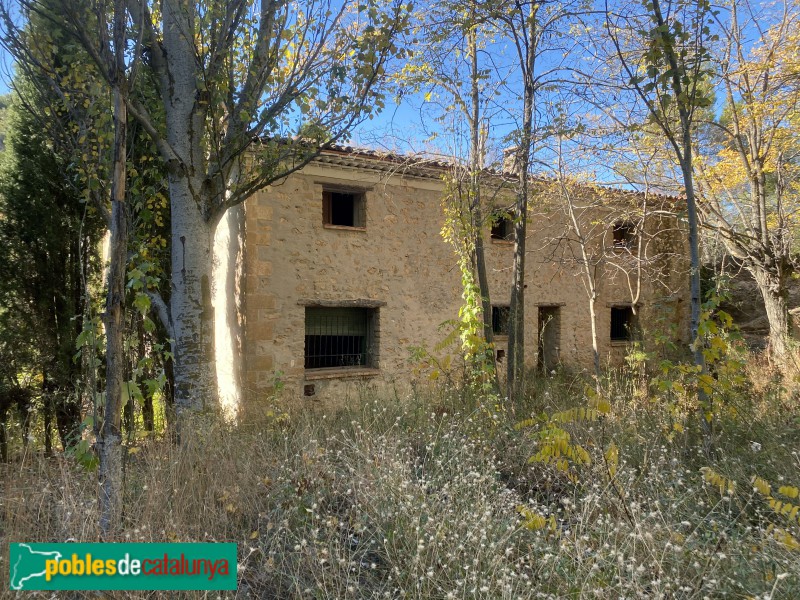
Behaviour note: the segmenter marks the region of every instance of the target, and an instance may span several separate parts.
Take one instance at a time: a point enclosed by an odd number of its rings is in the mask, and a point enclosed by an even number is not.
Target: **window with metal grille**
[[[636,315],[634,315],[632,307],[627,306],[621,307],[611,307],[610,337],[611,341],[633,341],[637,339],[638,328],[636,320]]]
[[[361,367],[375,367],[373,341],[377,309],[342,307],[306,307],[305,322],[305,369]]]
[[[492,305],[492,330],[495,335],[503,336],[507,336],[509,332],[509,327],[510,307],[506,306]]]
[[[323,224],[342,227],[362,228],[366,227],[365,193],[361,192],[327,190],[323,192]]]

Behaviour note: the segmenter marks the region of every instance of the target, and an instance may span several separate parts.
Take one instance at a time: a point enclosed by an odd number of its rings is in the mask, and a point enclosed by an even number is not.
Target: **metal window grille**
[[[371,347],[372,339],[372,310],[364,308],[336,307],[306,307],[305,341],[305,369],[351,367],[362,366],[367,367],[372,366]]]

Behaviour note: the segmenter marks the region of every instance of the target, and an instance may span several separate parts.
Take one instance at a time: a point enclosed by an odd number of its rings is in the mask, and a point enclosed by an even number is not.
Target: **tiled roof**
[[[347,145],[331,144],[316,157],[312,162],[354,168],[363,168],[393,174],[430,179],[440,179],[443,173],[457,164],[454,160],[443,159],[421,154],[415,155],[405,155],[393,152],[362,148]],[[641,197],[643,192],[621,188],[612,185],[598,184],[598,187],[630,197]],[[517,179],[517,174],[493,169],[485,169],[484,173],[491,177],[499,177],[510,182]],[[686,199],[682,196],[655,193],[651,195],[673,203]],[[534,176],[532,180],[551,183],[555,180],[541,176]]]

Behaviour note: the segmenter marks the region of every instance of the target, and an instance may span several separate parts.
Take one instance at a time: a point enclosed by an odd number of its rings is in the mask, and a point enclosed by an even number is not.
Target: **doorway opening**
[[[547,372],[555,368],[559,363],[560,329],[560,306],[538,306],[538,357],[537,366],[540,372]]]

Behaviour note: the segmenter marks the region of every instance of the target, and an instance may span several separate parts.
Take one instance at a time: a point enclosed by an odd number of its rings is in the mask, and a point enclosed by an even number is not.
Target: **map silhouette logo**
[[[175,543],[143,542],[121,543],[81,542],[47,543],[9,543],[9,587],[11,591],[118,590],[237,590],[237,543]]]
[[[40,578],[44,579],[46,575],[46,560],[61,560],[62,554],[57,551],[41,551],[33,549],[30,544],[21,543],[11,545],[10,568],[10,588],[13,590],[24,590],[27,582]]]

